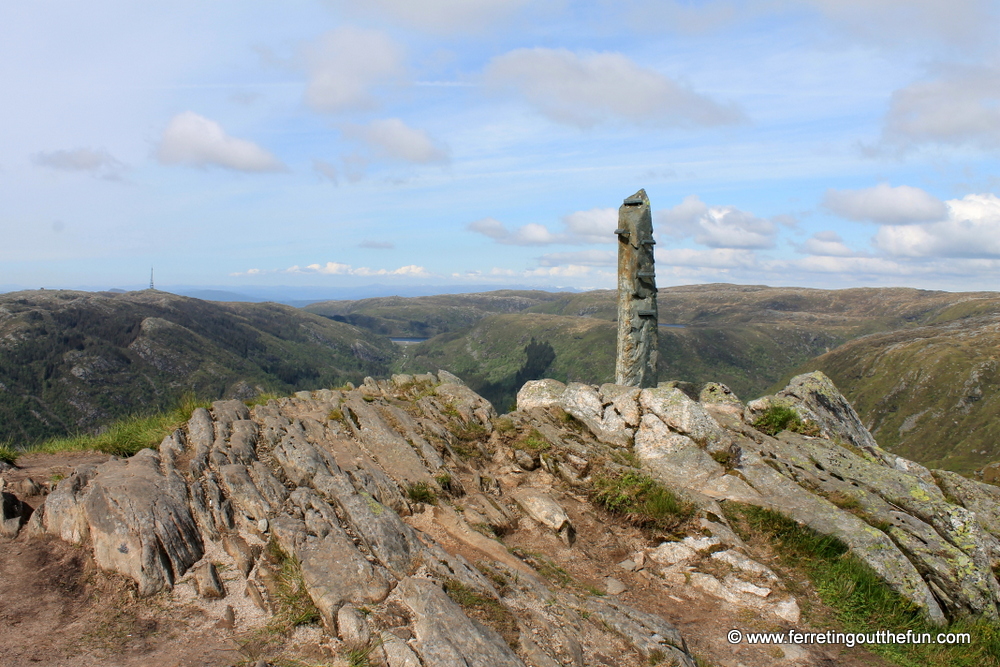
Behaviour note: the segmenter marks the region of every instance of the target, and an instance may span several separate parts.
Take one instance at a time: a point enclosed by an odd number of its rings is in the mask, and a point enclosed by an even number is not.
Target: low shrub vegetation
[[[47,440],[32,448],[32,450],[50,453],[66,451],[77,451],[92,450],[123,457],[131,456],[145,448],[154,448],[168,435],[181,426],[189,419],[192,412],[199,407],[209,408],[211,403],[198,401],[191,397],[187,397],[176,408],[168,412],[145,416],[135,415],[113,422],[103,432],[96,435],[78,435]]]
[[[638,526],[670,534],[694,516],[696,505],[680,497],[647,475],[637,472],[626,472],[611,474],[598,473],[594,476],[591,500],[613,514],[620,516]]]
[[[758,430],[766,434],[773,436],[783,430],[787,430],[809,436],[818,436],[821,432],[818,425],[808,420],[802,420],[793,408],[781,405],[771,405],[754,421],[753,426]]]
[[[530,431],[518,439],[514,446],[515,449],[522,449],[531,452],[541,452],[550,449],[552,445],[537,429],[533,428]]]
[[[905,667],[1000,667],[1000,625],[980,619],[961,619],[944,627],[932,626],[918,607],[894,591],[868,566],[850,553],[847,546],[837,538],[820,534],[777,512],[730,501],[724,504],[724,509],[731,524],[745,540],[760,536],[770,543],[784,566],[807,576],[820,599],[833,610],[840,627],[835,630],[847,632],[871,632],[876,631],[927,633],[934,637],[939,633],[971,633],[972,641],[968,644],[901,644],[867,645],[867,649]]]
[[[418,503],[435,504],[437,501],[437,496],[433,488],[426,482],[417,482],[407,487],[407,495],[411,502]]]
[[[2,462],[14,465],[22,452],[14,448],[8,443],[0,443],[0,462]]]

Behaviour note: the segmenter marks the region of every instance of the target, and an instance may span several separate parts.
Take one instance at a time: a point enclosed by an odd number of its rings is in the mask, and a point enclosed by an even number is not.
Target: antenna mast
[[[154,288],[153,275],[153,269],[151,266],[150,282],[149,289],[152,290],[156,288]]]

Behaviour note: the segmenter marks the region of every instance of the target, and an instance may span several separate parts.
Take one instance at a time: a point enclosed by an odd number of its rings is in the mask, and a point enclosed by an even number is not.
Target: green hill
[[[327,301],[310,304],[303,310],[338,321],[355,325],[386,336],[399,337],[429,337],[471,326],[489,314],[519,312],[559,299],[561,295],[542,291],[499,290],[494,292],[416,297],[385,297],[364,299],[355,301]]]
[[[1000,317],[1000,295],[993,292],[957,293],[899,288],[867,288],[832,290],[717,284],[663,288],[658,295],[660,323],[673,326],[660,328],[660,378],[696,382],[723,381],[746,400],[773,390],[794,374],[819,369],[831,376],[856,407],[881,443],[907,457],[933,465],[968,472],[1000,457],[993,444],[1000,435],[1000,398],[994,401],[996,322]],[[392,367],[404,373],[450,369],[502,411],[509,408],[518,389],[525,380],[540,377],[595,383],[611,381],[614,373],[615,291],[608,290],[579,293],[508,292],[326,303],[326,311],[395,335],[434,336],[405,350]]]
[[[879,443],[891,451],[933,467],[968,473],[1000,458],[1000,376],[997,359],[1000,348],[1000,316],[992,314],[964,317],[916,328],[868,336],[851,341],[801,367],[822,370],[843,390]],[[978,303],[975,308],[956,308],[942,313],[941,318],[970,313],[997,311],[997,303]]]
[[[289,307],[271,303],[214,303],[152,290],[123,293],[99,293],[42,290],[0,294],[0,440],[24,444],[48,437],[93,430],[122,415],[157,411],[173,406],[185,393],[204,398],[234,397],[247,398],[265,391],[288,392],[361,380],[366,375],[385,375],[399,349],[381,336]]]

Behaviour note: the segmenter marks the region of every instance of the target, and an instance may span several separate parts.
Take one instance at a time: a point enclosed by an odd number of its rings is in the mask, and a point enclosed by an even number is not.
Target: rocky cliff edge
[[[774,510],[840,541],[935,623],[966,616],[997,619],[1000,589],[993,571],[1000,563],[1000,489],[947,472],[930,470],[881,450],[833,384],[821,372],[798,376],[781,393],[744,404],[723,385],[710,384],[699,390],[677,381],[646,389],[538,380],[521,388],[516,411],[503,417],[453,375],[443,371],[297,395],[249,408],[238,401],[220,401],[200,410],[156,449],[78,469],[59,483],[30,516],[12,489],[3,490],[4,534],[33,540],[48,534],[87,548],[100,568],[127,576],[147,596],[189,587],[205,600],[237,598],[250,601],[234,625],[247,628],[278,611],[287,592],[279,583],[283,559],[293,563],[324,627],[324,641],[369,649],[372,661],[394,667],[462,665],[574,665],[651,663],[696,665],[682,634],[650,605],[628,604],[626,591],[638,582],[676,601],[672,586],[687,587],[733,608],[747,609],[787,625],[800,622],[799,602],[771,568],[755,559],[725,519],[724,503],[733,501]],[[584,533],[610,518],[590,504],[597,475],[645,474],[692,500],[698,511],[666,541],[648,542],[649,534],[624,529],[604,555],[618,563],[589,582],[575,582],[546,549],[570,561],[590,557],[579,553]],[[774,406],[793,408],[809,428],[769,435],[751,425]]]

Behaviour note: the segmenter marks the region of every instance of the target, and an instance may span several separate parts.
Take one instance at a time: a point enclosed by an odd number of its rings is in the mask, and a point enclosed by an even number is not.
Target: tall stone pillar
[[[652,223],[649,201],[643,189],[626,199],[619,210],[618,239],[618,323],[616,369],[616,384],[646,388],[657,386],[658,336],[658,317],[654,265]]]

